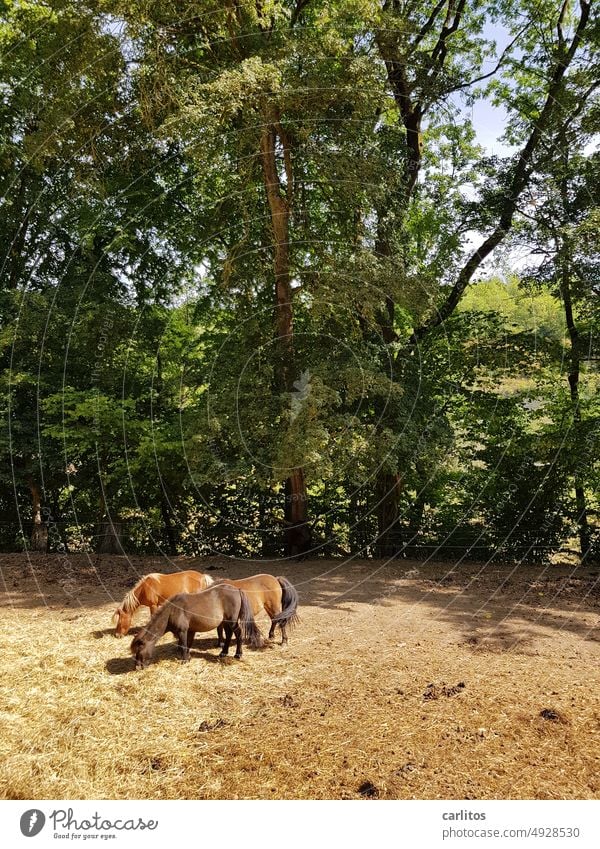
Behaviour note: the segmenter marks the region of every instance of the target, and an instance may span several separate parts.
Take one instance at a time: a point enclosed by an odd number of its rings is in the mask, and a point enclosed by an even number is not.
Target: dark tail
[[[246,594],[240,589],[241,605],[238,621],[241,627],[243,640],[253,648],[259,649],[264,647],[265,643],[263,636],[254,619],[249,600]]]
[[[298,624],[300,620],[297,612],[299,600],[298,592],[292,584],[284,577],[278,577],[277,579],[282,588],[282,611],[271,620],[275,624],[279,624],[282,630],[287,626],[291,628]]]

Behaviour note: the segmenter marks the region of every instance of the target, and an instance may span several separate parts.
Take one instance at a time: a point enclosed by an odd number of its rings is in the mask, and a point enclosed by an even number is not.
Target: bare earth
[[[222,559],[112,557],[0,555],[3,583],[0,664],[0,795],[4,798],[455,798],[600,798],[600,596],[598,571],[568,567],[526,568],[441,564],[322,561],[300,563],[235,562]],[[247,649],[241,662],[218,660],[215,635],[198,636],[189,665],[180,665],[171,634],[162,640],[151,668],[135,673],[127,639],[113,637],[110,616],[126,590],[147,573],[218,565],[217,576],[239,577],[263,571],[286,575],[301,592],[301,623],[285,648],[278,644],[257,653]],[[137,625],[149,617],[145,607],[134,620]]]

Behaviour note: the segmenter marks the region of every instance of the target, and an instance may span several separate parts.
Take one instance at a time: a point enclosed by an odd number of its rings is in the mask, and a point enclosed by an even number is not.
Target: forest
[[[0,550],[259,557],[359,557],[546,562],[562,556],[590,564],[600,558],[599,252],[600,18],[591,0],[7,0],[0,2]]]

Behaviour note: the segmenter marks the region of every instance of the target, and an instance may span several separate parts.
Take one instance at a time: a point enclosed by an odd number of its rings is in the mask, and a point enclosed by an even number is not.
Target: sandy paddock
[[[0,664],[0,796],[11,799],[28,798],[600,798],[600,596],[598,571],[566,567],[526,568],[443,564],[319,561],[296,563],[114,557],[2,555],[2,618]],[[155,664],[136,674],[127,639],[114,639],[110,617],[118,601],[143,573],[206,567],[218,565],[215,575],[239,577],[263,571],[286,575],[301,592],[301,623],[285,648],[277,644],[260,652],[245,650],[243,661],[219,661],[215,635],[198,635],[189,665],[179,663],[171,634],[159,644]],[[133,625],[149,618],[144,608]]]

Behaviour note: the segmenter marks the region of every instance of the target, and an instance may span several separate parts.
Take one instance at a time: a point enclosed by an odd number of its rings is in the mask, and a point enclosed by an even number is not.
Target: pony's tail
[[[297,612],[299,601],[298,593],[294,586],[284,577],[278,577],[277,579],[282,588],[282,611],[272,619],[272,623],[280,625],[282,630],[287,626],[291,628],[298,624],[300,620]]]
[[[242,590],[239,590],[241,599],[240,611],[238,621],[241,627],[243,640],[253,648],[259,649],[264,647],[265,641],[260,630],[256,624],[248,597]]]

